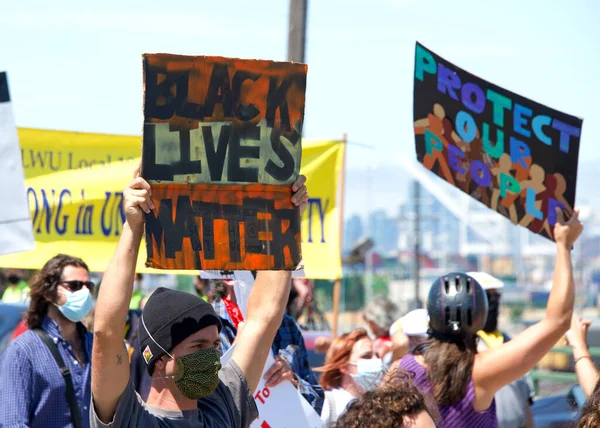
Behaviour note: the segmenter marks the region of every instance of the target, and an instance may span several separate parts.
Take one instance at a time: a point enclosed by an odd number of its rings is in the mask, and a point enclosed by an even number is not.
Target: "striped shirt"
[[[0,359],[0,427],[61,428],[71,427],[71,417],[66,395],[66,384],[57,364],[49,349],[33,331],[26,331],[10,344]],[[58,325],[49,317],[45,317],[42,323],[42,328],[58,346],[59,352],[70,371],[77,401],[81,414],[81,418],[84,428],[89,428],[89,416],[91,397],[90,383],[91,377],[91,367],[90,360],[92,348],[92,336],[80,322],[76,325],[82,338],[86,361],[82,367],[78,362],[71,347],[61,335]]]
[[[498,428],[498,423],[496,413],[496,405],[494,400],[489,408],[482,412],[476,412],[473,408],[473,403],[475,396],[473,383],[470,379],[467,389],[466,395],[459,402],[446,406],[440,406],[439,410],[441,418],[440,424],[440,428],[455,428],[459,427],[478,428]],[[427,392],[431,391],[431,386],[427,378],[427,372],[425,368],[416,361],[415,356],[410,354],[402,358],[399,367],[403,369],[415,373],[414,384]]]

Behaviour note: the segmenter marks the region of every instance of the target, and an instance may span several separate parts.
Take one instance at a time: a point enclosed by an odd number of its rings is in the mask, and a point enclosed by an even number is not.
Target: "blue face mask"
[[[72,322],[78,322],[88,315],[92,306],[92,299],[90,291],[87,287],[83,287],[79,290],[74,292],[67,292],[60,290],[58,291],[66,295],[67,300],[65,304],[61,306],[56,305],[63,315]]]
[[[382,360],[378,358],[373,358],[369,359],[359,359],[356,364],[357,366],[357,375],[350,375],[362,389],[366,391],[373,389],[379,385],[383,378],[385,372]]]

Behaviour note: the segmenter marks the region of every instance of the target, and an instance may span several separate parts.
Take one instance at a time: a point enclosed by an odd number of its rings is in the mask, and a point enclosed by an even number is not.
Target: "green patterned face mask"
[[[143,314],[141,320],[142,324],[151,340],[175,362],[175,370],[173,375],[164,377],[173,380],[182,394],[188,398],[194,400],[210,396],[216,389],[219,382],[218,373],[221,368],[220,357],[218,350],[214,348],[210,348],[181,357],[175,358],[154,339],[148,330],[145,324]],[[150,359],[152,355],[150,352]]]
[[[190,399],[200,399],[211,395],[216,389],[219,382],[218,373],[221,368],[220,357],[219,352],[214,348],[210,348],[198,352],[174,359],[176,365],[175,372],[172,378],[180,391],[183,395]]]

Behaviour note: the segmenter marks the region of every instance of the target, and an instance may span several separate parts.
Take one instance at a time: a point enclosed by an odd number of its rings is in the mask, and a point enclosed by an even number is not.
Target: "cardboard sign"
[[[417,43],[415,59],[414,94],[414,124],[417,158],[429,170],[492,209],[509,218],[512,222],[553,240],[553,226],[556,221],[555,208],[560,207],[569,215],[574,208],[578,158],[582,123],[582,119],[563,113],[508,91],[475,76],[450,63]]]
[[[2,205],[0,212],[0,255],[33,250],[35,245],[30,214],[25,187],[25,181],[17,131],[13,114],[6,72],[0,72],[0,168],[3,180],[0,184],[0,198]]]
[[[146,54],[144,58],[145,95],[142,175],[152,186],[152,196],[156,209],[146,217],[147,266],[163,269],[254,270],[280,269],[293,270],[301,260],[299,212],[291,202],[291,186],[298,176],[302,149],[301,140],[307,67],[301,64],[205,57]]]
[[[266,382],[263,377],[275,362],[270,352],[263,370],[261,380],[254,394],[255,401],[259,412],[259,417],[251,424],[251,428],[322,428],[323,424],[319,416],[315,411],[298,392],[291,382],[285,381],[278,385],[272,388],[265,387]],[[232,356],[235,344],[221,357],[221,363],[224,367]]]

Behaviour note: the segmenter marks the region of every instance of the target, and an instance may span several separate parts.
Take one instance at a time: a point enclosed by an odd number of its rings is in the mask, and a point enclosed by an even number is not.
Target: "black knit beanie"
[[[147,371],[151,377],[155,362],[180,343],[189,336],[208,326],[216,325],[220,333],[222,325],[220,320],[211,304],[192,294],[176,290],[160,287],[155,290],[146,303],[138,327],[138,334],[140,346],[140,351],[144,360],[147,364]]]

